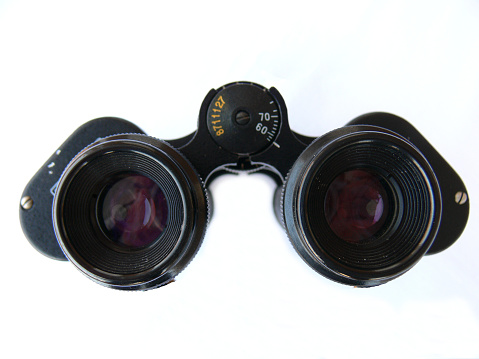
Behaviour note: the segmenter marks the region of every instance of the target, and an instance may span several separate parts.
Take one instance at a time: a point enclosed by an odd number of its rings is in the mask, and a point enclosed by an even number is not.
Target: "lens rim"
[[[393,132],[383,128],[372,126],[347,126],[330,132],[314,141],[300,156],[293,166],[285,183],[282,196],[283,222],[291,242],[298,253],[314,270],[331,279],[346,284],[364,287],[379,285],[397,277],[413,267],[427,251],[433,242],[439,226],[442,206],[439,186],[435,175],[427,161],[417,148],[404,138]],[[426,185],[429,211],[426,215],[428,219],[426,227],[418,243],[395,264],[376,268],[368,268],[367,264],[361,267],[354,267],[340,260],[324,247],[312,231],[308,221],[306,198],[314,176],[320,166],[326,162],[340,150],[346,146],[351,146],[364,141],[380,141],[388,143],[409,157],[412,163],[416,166]],[[385,232],[388,234],[397,230],[401,224],[402,213],[398,212],[397,219],[392,221],[392,226]],[[405,208],[401,203],[401,193],[397,193],[397,208]],[[335,176],[331,175],[332,179],[323,185],[325,194]],[[325,233],[324,237],[333,238],[331,234],[335,235],[330,229],[331,233]],[[388,172],[387,165],[377,167]],[[396,192],[398,183],[390,186]],[[368,168],[367,163],[357,163]]]
[[[204,237],[209,217],[208,198],[202,181],[196,171],[180,152],[165,142],[149,136],[138,134],[125,134],[107,137],[92,144],[79,153],[66,168],[58,184],[53,203],[53,220],[56,237],[66,257],[83,273],[93,280],[108,287],[127,290],[142,290],[154,288],[169,283],[178,273],[182,271],[195,255]],[[79,230],[74,228],[64,219],[68,209],[69,194],[82,172],[92,167],[94,163],[100,159],[111,166],[108,173],[111,177],[117,174],[130,171],[152,178],[157,183],[169,200],[169,207],[176,207],[176,215],[169,213],[168,225],[164,231],[171,230],[168,247],[162,248],[160,242],[166,233],[160,234],[160,239],[145,247],[131,250],[105,245],[105,234],[98,224],[96,217],[96,200],[92,199],[81,210],[88,213],[90,226],[87,230],[94,237],[95,245],[101,246],[101,252],[91,253],[78,249],[79,239],[74,232]],[[102,181],[98,181],[96,191],[100,192],[107,181],[106,177]],[[119,267],[102,267],[101,261],[110,261]],[[119,259],[121,255],[133,262],[129,264]],[[136,256],[141,259],[136,267],[134,262]],[[152,250],[157,250],[154,257]]]

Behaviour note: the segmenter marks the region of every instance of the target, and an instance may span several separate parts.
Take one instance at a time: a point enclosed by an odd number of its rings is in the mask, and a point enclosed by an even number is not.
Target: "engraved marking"
[[[59,180],[51,187],[50,192],[54,197],[59,181]]]

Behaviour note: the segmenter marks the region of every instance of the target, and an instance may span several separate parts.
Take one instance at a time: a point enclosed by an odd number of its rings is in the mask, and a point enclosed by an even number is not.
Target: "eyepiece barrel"
[[[349,126],[334,131],[316,140],[303,152],[294,165],[286,182],[283,197],[284,222],[291,241],[302,258],[314,269],[333,280],[357,286],[372,286],[384,283],[402,274],[413,266],[427,251],[433,242],[438,229],[441,213],[441,199],[439,186],[433,171],[424,157],[412,144],[402,137],[387,130],[370,126]]]
[[[206,194],[201,180],[193,168],[178,151],[162,141],[142,135],[117,135],[94,143],[79,153],[67,167],[59,182],[54,200],[53,217],[57,239],[67,258],[85,274],[92,279],[104,285],[120,289],[149,289],[168,283],[188,264],[200,245],[205,232],[208,218],[208,211]]]

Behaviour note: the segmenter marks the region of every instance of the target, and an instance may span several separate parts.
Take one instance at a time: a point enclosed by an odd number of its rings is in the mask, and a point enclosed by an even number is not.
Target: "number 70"
[[[271,117],[270,114],[271,113],[259,113],[260,117],[260,119],[261,121],[266,120],[264,121],[269,121]]]

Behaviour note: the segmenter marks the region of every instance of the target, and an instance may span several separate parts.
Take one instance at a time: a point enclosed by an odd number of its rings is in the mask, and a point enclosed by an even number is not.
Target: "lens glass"
[[[326,219],[332,231],[340,238],[348,242],[358,243],[375,239],[375,234],[382,228],[388,216],[388,195],[378,176],[365,170],[356,169],[344,172],[334,179],[327,190],[324,208]]]
[[[101,227],[110,241],[122,247],[126,247],[130,249],[136,249],[145,247],[152,243],[161,236],[167,224],[168,214],[168,208],[166,199],[164,194],[156,182],[145,176],[137,174],[131,174],[123,176],[107,186],[100,197],[97,215]]]

